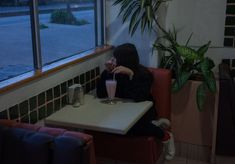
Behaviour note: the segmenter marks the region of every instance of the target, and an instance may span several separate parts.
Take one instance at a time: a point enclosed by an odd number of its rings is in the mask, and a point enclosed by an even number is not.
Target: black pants
[[[161,128],[156,126],[151,123],[151,121],[157,119],[155,118],[156,114],[154,107],[148,110],[148,111],[133,127],[128,131],[127,135],[144,136],[154,136],[161,140],[164,136],[164,132]]]

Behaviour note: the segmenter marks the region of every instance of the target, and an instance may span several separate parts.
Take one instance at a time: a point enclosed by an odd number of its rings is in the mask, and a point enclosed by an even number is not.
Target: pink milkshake
[[[115,80],[106,80],[106,88],[109,100],[112,101],[114,99],[116,90],[117,81]]]

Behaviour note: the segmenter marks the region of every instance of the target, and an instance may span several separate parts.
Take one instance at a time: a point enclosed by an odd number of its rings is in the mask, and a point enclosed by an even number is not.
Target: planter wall
[[[196,101],[196,87],[202,82],[190,80],[179,92],[172,94],[172,130],[174,133],[175,139],[176,141],[188,143],[197,145],[208,146],[212,145],[213,124],[213,120],[215,105],[215,96],[209,93],[208,93],[205,106],[204,111],[200,112],[197,108]]]

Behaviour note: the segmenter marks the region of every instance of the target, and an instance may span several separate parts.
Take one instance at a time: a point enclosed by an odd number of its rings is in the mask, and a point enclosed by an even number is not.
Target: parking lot
[[[95,43],[94,35],[94,10],[84,10],[80,11],[73,12],[73,13],[77,19],[82,20],[82,19],[87,21],[90,23],[81,26],[71,25],[58,24],[50,23],[50,13],[46,14],[40,14],[40,23],[48,27],[40,30],[41,42],[41,48],[42,60],[43,64],[49,63],[54,61],[82,51],[87,49],[93,48]],[[0,58],[1,56],[0,65],[0,82],[2,78],[2,80],[33,69],[33,63],[32,44],[31,33],[30,18],[28,14],[23,16],[0,17]],[[18,11],[23,11],[25,7],[21,7]],[[45,6],[45,10],[50,8],[47,6]],[[55,8],[59,6],[53,6]],[[13,9],[10,11],[13,12]]]

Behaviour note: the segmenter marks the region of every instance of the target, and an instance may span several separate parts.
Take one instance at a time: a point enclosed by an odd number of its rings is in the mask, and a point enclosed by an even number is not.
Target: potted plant
[[[157,14],[158,10],[162,3],[164,3],[168,0],[115,0],[114,5],[118,4],[121,6],[120,10],[119,15],[123,15],[122,16],[123,23],[130,20],[129,27],[129,32],[132,36],[134,34],[138,26],[140,26],[142,32],[147,30],[156,34],[156,39],[153,45],[153,49],[161,50],[162,54],[162,59],[161,63],[162,67],[167,68],[172,70],[175,80],[172,87],[172,91],[175,92],[179,91],[189,79],[199,75],[201,78],[202,83],[198,86],[196,94],[197,104],[198,109],[201,111],[205,102],[206,94],[207,90],[213,93],[217,92],[216,91],[216,83],[214,75],[212,69],[214,66],[214,62],[209,58],[204,55],[207,51],[210,45],[210,41],[206,44],[200,47],[196,50],[188,46],[190,40],[192,35],[191,34],[185,45],[180,45],[177,41],[177,33],[175,29],[167,31],[163,28],[162,28],[157,19]],[[163,36],[158,38],[157,37],[157,33],[158,29],[162,32]]]
[[[174,28],[173,32],[171,31],[164,33],[165,35],[154,42],[153,47],[163,52],[161,63],[161,67],[170,69],[172,70],[175,81],[173,82],[172,89],[173,92],[178,92],[186,83],[189,79],[194,80],[199,80],[202,82],[197,88],[196,96],[197,108],[201,111],[205,102],[207,90],[214,94],[216,91],[216,81],[212,70],[215,65],[213,61],[209,57],[205,57],[205,54],[207,51],[211,42],[209,41],[207,44],[203,45],[196,50],[188,46],[188,44],[192,35],[191,34],[185,45],[180,45],[177,41],[177,34]]]

